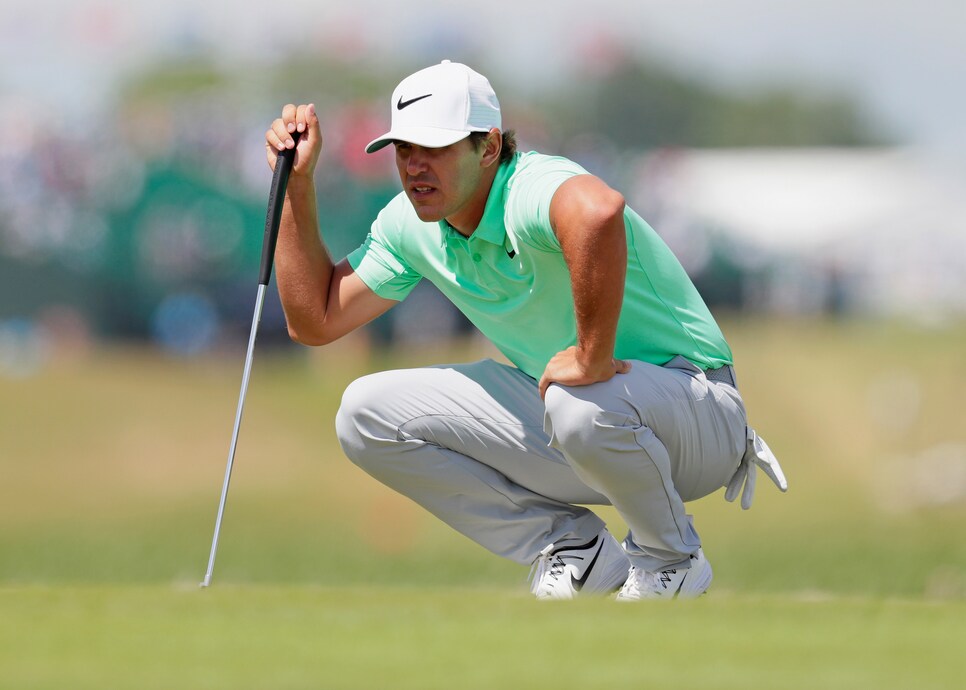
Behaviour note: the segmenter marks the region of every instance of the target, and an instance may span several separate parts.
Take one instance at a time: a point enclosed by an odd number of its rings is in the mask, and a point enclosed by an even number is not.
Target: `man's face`
[[[403,188],[420,219],[426,222],[436,222],[446,218],[455,228],[473,230],[482,213],[482,207],[479,203],[484,167],[481,162],[484,154],[483,149],[478,150],[467,138],[449,146],[438,148],[428,148],[404,142],[395,142],[396,162]],[[482,190],[484,203],[486,190]]]

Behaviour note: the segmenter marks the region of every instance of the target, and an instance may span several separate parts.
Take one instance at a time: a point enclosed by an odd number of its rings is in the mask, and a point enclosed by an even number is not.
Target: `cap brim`
[[[439,148],[448,146],[468,137],[471,132],[463,130],[452,130],[430,127],[408,127],[390,131],[366,145],[365,153],[372,153],[381,149],[394,141],[402,141],[429,148]]]

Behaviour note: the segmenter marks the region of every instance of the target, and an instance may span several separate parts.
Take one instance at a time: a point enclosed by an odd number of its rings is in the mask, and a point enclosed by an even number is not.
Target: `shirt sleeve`
[[[388,221],[381,212],[372,225],[366,241],[347,256],[347,260],[355,272],[370,289],[382,298],[402,301],[418,283],[422,276],[411,267],[401,255],[383,224]]]
[[[523,235],[523,239],[533,246],[550,251],[560,251],[560,244],[550,224],[550,207],[554,195],[561,184],[572,177],[588,173],[581,166],[565,158],[543,156],[537,163],[526,166],[515,179],[508,200],[508,204],[516,233]]]

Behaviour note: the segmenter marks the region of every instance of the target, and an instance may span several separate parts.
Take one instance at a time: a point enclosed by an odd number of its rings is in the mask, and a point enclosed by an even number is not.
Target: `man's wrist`
[[[613,364],[613,349],[588,348],[584,348],[578,345],[576,349],[576,360],[583,370],[588,372],[592,372],[600,370],[610,369]]]
[[[301,195],[309,192],[314,193],[314,178],[312,175],[292,174],[289,179],[287,190],[287,196],[292,196]]]

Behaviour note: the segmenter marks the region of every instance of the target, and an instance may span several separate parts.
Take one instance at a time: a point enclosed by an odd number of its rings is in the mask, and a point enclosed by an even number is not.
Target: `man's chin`
[[[439,222],[443,217],[437,210],[421,207],[414,204],[413,206],[416,213],[420,220],[424,222]]]

